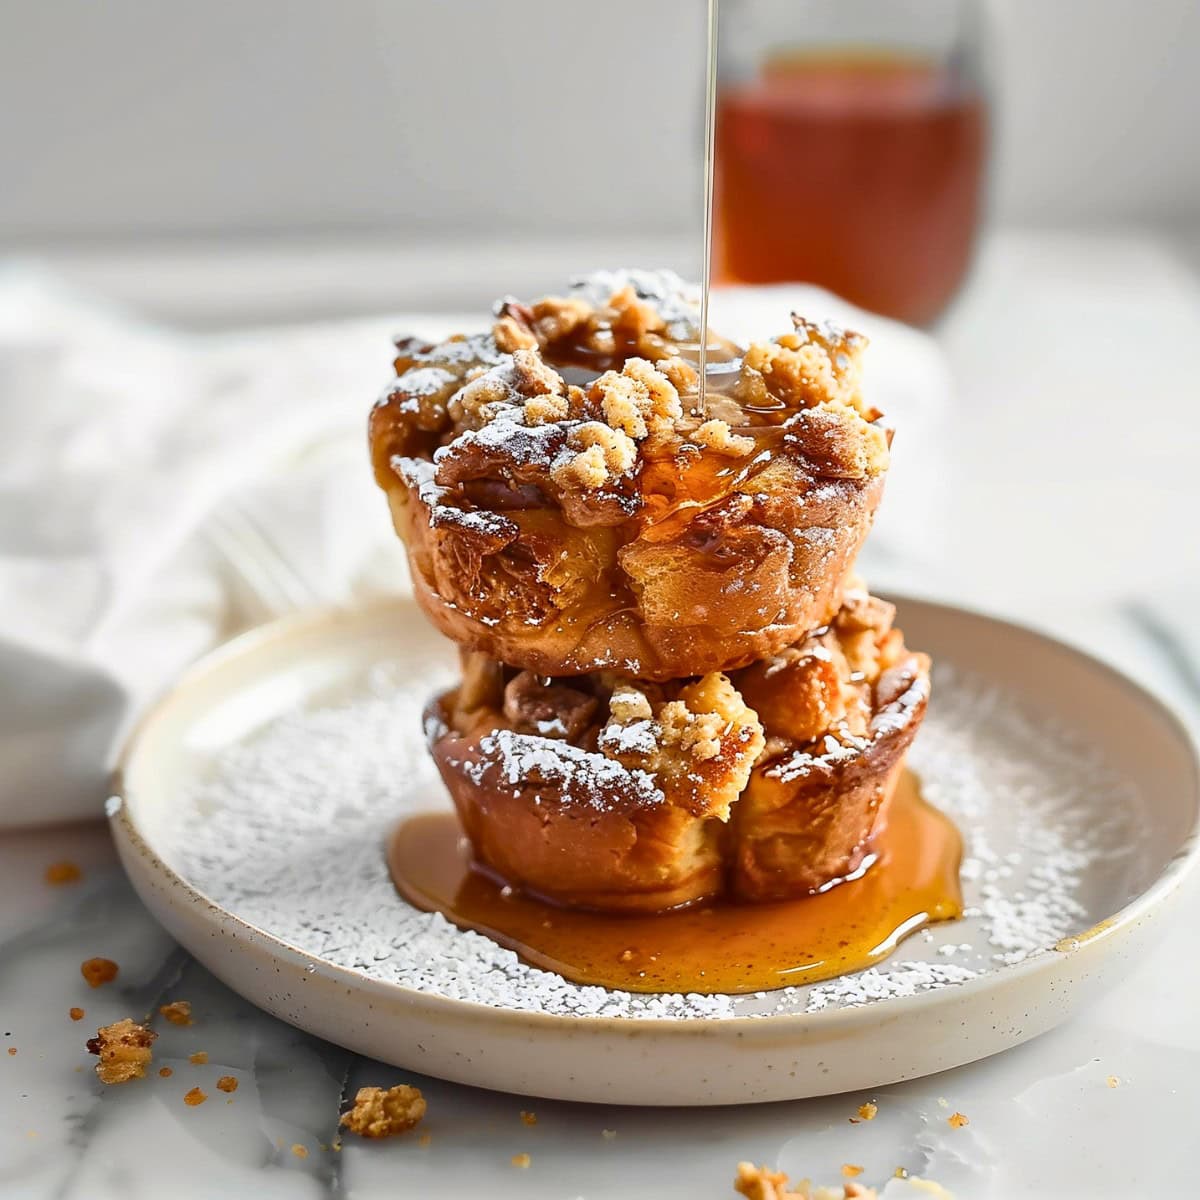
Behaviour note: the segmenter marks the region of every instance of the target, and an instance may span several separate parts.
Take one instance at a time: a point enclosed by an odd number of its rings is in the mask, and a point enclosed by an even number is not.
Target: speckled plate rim
[[[1086,670],[1100,674],[1144,709],[1189,755],[1189,777],[1180,802],[1189,812],[1189,830],[1154,881],[1123,907],[1076,936],[1040,950],[1020,963],[1002,966],[962,983],[860,1006],[768,1015],[701,1018],[649,1018],[554,1014],[503,1008],[393,984],[317,957],[228,911],[169,866],[153,848],[136,819],[137,798],[130,794],[127,781],[141,748],[163,716],[206,676],[275,642],[356,625],[389,613],[414,610],[409,597],[296,613],[246,632],[196,661],[167,693],[145,711],[129,735],[113,772],[108,813],[121,860],[138,893],[170,931],[203,961],[209,957],[181,937],[159,904],[200,911],[219,934],[251,952],[263,949],[309,974],[316,968],[333,983],[388,1003],[399,1001],[413,1010],[523,1032],[569,1032],[573,1038],[589,1035],[679,1043],[683,1039],[735,1037],[740,1043],[794,1038],[834,1043],[884,1019],[892,1023],[954,1007],[970,1010],[978,999],[1010,986],[1020,988],[1038,976],[1057,973],[1064,988],[1087,979],[1106,945],[1134,932],[1162,911],[1200,860],[1200,771],[1195,744],[1185,726],[1165,704],[1120,671],[1070,644],[1026,626],[972,609],[892,594],[906,625],[917,608],[933,621],[943,617],[984,623],[1001,636],[1015,637],[1052,653],[1065,654]],[[1014,1045],[1051,1027],[1068,1014],[1064,1013],[1030,1032],[1018,1029],[1003,1045]],[[995,1053],[999,1046],[929,1068],[934,1071]],[[553,1090],[517,1088],[530,1094],[554,1095]],[[275,1014],[300,1026],[288,1013],[269,1007]],[[928,1072],[904,1070],[896,1079]],[[779,1099],[779,1094],[746,1099]]]

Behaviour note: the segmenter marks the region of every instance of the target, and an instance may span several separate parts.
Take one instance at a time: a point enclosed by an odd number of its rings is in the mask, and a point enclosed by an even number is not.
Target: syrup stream
[[[704,209],[702,263],[702,282],[699,357],[699,387],[696,414],[702,418],[706,417],[707,359],[709,332],[708,317],[711,276],[713,230],[713,203],[715,156],[715,105],[717,85],[718,45],[718,0],[708,0],[707,17],[707,46],[708,54],[706,72],[704,168]]]

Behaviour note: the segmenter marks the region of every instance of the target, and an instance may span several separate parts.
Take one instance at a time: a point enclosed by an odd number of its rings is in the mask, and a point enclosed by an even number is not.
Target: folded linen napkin
[[[0,827],[97,816],[114,750],[137,712],[197,656],[242,629],[292,609],[408,587],[403,555],[367,467],[364,426],[370,403],[390,374],[390,334],[401,330],[430,337],[479,324],[478,318],[422,315],[215,336],[171,332],[70,293],[31,269],[12,267],[0,277]],[[890,494],[873,551],[887,579],[891,562],[918,564],[936,559],[936,504],[918,456],[930,456],[950,386],[940,355],[926,335],[855,311],[813,288],[731,290],[714,312],[735,335],[780,329],[790,308],[841,319],[873,337],[868,379],[876,401],[901,428]]]

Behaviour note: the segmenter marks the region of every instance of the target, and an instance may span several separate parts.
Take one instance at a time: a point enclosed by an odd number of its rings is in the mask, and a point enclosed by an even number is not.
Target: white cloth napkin
[[[0,272],[0,827],[97,816],[113,752],[140,707],[163,690],[188,662],[241,629],[295,608],[408,587],[403,556],[367,467],[364,428],[369,406],[390,374],[390,333],[402,330],[430,336],[465,326],[459,318],[412,316],[216,337],[172,333],[70,294],[29,268]],[[730,291],[713,311],[735,335],[781,329],[789,308],[841,319],[873,337],[869,364],[871,393],[900,428],[888,505],[875,545],[878,579],[891,561],[919,562],[935,554],[936,504],[915,450],[929,455],[950,386],[934,343],[917,332],[852,310],[823,292],[790,288]]]

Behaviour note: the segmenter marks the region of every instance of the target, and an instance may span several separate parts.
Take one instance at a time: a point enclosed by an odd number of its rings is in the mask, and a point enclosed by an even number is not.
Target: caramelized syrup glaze
[[[402,822],[388,841],[387,856],[392,878],[400,894],[418,909],[439,912],[459,928],[475,930],[514,950],[525,961],[577,983],[641,992],[746,993],[820,981],[868,967],[888,955],[905,936],[931,923],[960,917],[962,909],[959,874],[961,839],[951,820],[922,800],[915,778],[906,771],[895,791],[887,828],[877,841],[871,867],[812,896],[784,902],[757,904],[713,903],[654,915],[615,915],[559,908],[506,887],[475,867],[453,814],[422,814]]]

